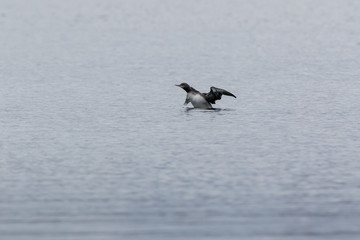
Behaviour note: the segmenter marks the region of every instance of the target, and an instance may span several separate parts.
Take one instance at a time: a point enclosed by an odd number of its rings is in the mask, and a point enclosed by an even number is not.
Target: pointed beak
[[[179,85],[175,84],[175,86],[181,87],[179,83]]]

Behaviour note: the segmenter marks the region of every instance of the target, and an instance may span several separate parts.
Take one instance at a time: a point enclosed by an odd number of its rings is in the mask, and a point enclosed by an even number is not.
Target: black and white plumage
[[[220,100],[223,94],[224,95],[231,96],[235,98],[237,97],[233,94],[225,90],[220,88],[212,87],[210,88],[210,92],[206,93],[201,93],[197,90],[191,87],[186,83],[182,83],[176,86],[183,88],[187,93],[186,99],[184,103],[184,105],[188,104],[190,101],[194,107],[195,108],[212,109],[212,105],[210,104],[215,104],[215,101]]]

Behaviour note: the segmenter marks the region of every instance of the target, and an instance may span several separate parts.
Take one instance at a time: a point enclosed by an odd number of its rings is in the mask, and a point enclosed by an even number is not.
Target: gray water
[[[360,2],[355,0],[291,1],[284,0],[170,1],[102,1],[88,0],[44,1],[0,0],[0,239],[124,239],[129,240],[196,239],[359,239],[360,232]],[[185,92],[174,85],[185,81],[202,92],[207,92],[210,86],[221,87],[237,95],[237,99],[225,97],[215,105],[216,111],[198,110],[183,106]]]

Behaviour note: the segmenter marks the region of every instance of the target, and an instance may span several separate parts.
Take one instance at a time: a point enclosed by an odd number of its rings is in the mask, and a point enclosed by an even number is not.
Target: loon
[[[190,101],[194,107],[195,108],[209,109],[213,109],[211,104],[215,104],[215,101],[221,99],[222,95],[224,95],[231,96],[235,98],[237,97],[233,94],[223,89],[218,88],[214,87],[211,87],[209,93],[201,93],[197,90],[191,87],[186,83],[182,83],[174,86],[182,87],[180,88],[184,89],[187,93],[187,95],[185,100],[184,105],[187,105]]]

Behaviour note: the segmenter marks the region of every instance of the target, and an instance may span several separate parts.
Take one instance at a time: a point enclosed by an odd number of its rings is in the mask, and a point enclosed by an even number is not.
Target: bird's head
[[[178,85],[174,85],[180,87],[186,91],[187,92],[189,92],[191,90],[190,86],[186,83],[182,83]]]

